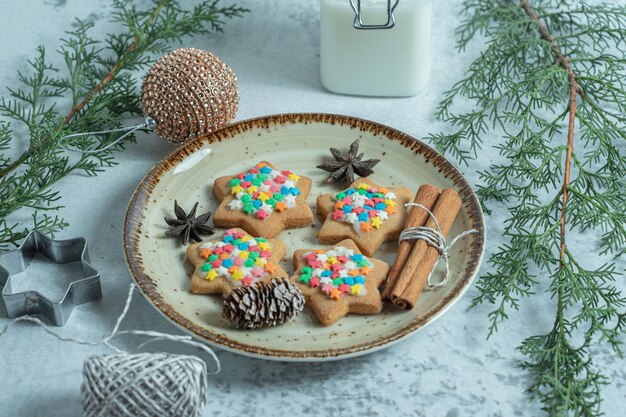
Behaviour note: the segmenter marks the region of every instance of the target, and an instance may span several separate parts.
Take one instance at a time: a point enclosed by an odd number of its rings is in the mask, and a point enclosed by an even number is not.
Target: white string
[[[21,321],[26,321],[37,324],[43,328],[47,333],[64,342],[71,342],[83,345],[92,346],[96,346],[103,344],[119,354],[129,354],[131,353],[118,348],[111,343],[117,336],[130,335],[151,337],[149,339],[138,346],[131,352],[136,352],[151,343],[166,340],[185,344],[199,349],[211,357],[216,366],[216,370],[212,372],[207,372],[210,374],[216,374],[220,372],[221,368],[220,362],[215,353],[205,344],[198,342],[192,340],[191,336],[184,336],[168,334],[154,331],[133,330],[119,331],[119,328],[129,309],[136,286],[131,283],[125,305],[111,333],[104,335],[100,341],[90,341],[69,337],[63,336],[53,330],[45,323],[38,318],[33,316],[21,316],[9,322],[0,332],[0,338],[4,335],[12,325]]]
[[[407,203],[404,207],[418,207],[426,211],[435,223],[436,229],[423,226],[411,227],[404,230],[400,233],[399,241],[420,239],[424,241],[429,245],[435,248],[439,252],[439,256],[428,277],[427,282],[430,287],[440,287],[446,285],[448,281],[450,272],[449,267],[449,256],[448,252],[457,241],[471,234],[478,233],[476,229],[467,230],[458,235],[447,245],[446,240],[442,232],[438,221],[434,214],[429,209],[422,205],[417,203]],[[444,279],[437,283],[432,283],[431,278],[436,267],[441,259],[444,260],[446,271]]]
[[[64,136],[60,139],[60,147],[66,150],[86,154],[92,154],[108,150],[109,149],[117,144],[123,139],[136,131],[140,129],[146,129],[153,130],[156,126],[156,121],[150,117],[146,117],[143,123],[130,126],[106,130],[79,133],[71,134]],[[70,138],[94,135],[99,135],[111,133],[115,133],[118,132],[126,132],[110,144],[100,148],[85,150],[70,146],[63,145],[63,141]]]
[[[53,336],[59,340],[66,342],[73,342],[79,344],[91,346],[96,346],[100,344],[100,341],[96,342],[83,340],[70,337],[66,337],[61,335],[50,329],[48,325],[38,318],[33,316],[20,316],[10,321],[0,332],[0,337],[2,337],[15,323],[23,321],[27,321],[41,326],[43,330]]]

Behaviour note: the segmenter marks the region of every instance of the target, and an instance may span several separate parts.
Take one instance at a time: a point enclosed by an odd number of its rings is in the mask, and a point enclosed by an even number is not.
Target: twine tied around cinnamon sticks
[[[389,300],[397,307],[403,309],[412,309],[416,303],[424,287],[430,280],[437,263],[443,257],[446,264],[446,278],[441,282],[433,286],[443,286],[449,277],[449,267],[447,253],[451,245],[471,233],[478,233],[474,230],[465,232],[455,238],[450,244],[446,244],[445,239],[461,207],[461,201],[457,192],[451,188],[442,190],[430,184],[424,184],[418,190],[412,203],[407,205],[411,207],[404,226],[405,231],[401,236],[396,259],[388,275],[387,280],[381,294],[383,298]]]
[[[446,239],[442,232],[441,228],[437,219],[433,213],[427,208],[421,204],[417,203],[407,203],[404,207],[417,207],[425,210],[435,223],[436,229],[423,226],[410,227],[402,231],[399,238],[399,241],[420,239],[425,241],[431,246],[436,248],[439,253],[439,257],[435,263],[427,279],[427,285],[430,287],[438,287],[445,286],[448,281],[450,273],[449,266],[449,258],[448,251],[461,239],[467,236],[479,232],[475,229],[467,230],[458,235],[448,244],[446,244]],[[434,284],[431,282],[431,278],[440,260],[443,259],[446,270],[444,279]]]

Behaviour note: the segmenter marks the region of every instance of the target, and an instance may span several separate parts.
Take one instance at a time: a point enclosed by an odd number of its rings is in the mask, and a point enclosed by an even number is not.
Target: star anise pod
[[[326,182],[329,183],[337,183],[345,181],[349,183],[353,182],[355,173],[362,177],[366,177],[370,175],[374,172],[372,168],[381,161],[377,159],[362,160],[364,153],[358,154],[359,142],[359,138],[350,145],[349,151],[347,154],[335,148],[330,148],[330,151],[335,159],[335,161],[324,163],[316,167],[331,173]]]
[[[203,241],[200,235],[211,235],[215,233],[214,229],[206,224],[212,214],[210,211],[197,217],[195,215],[198,204],[197,201],[188,215],[178,204],[175,199],[174,210],[177,219],[164,218],[166,223],[170,226],[169,230],[165,232],[166,236],[181,236],[181,244],[186,245],[190,238],[197,242]]]

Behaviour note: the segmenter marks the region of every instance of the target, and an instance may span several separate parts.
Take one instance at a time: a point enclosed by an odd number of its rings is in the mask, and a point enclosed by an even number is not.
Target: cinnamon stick
[[[390,299],[391,294],[397,282],[397,279],[407,260],[415,243],[415,240],[402,240],[399,244],[397,255],[394,263],[388,275],[386,283],[381,295],[385,299]],[[429,184],[423,184],[418,190],[413,201],[414,203],[422,205],[432,211],[438,198],[441,193],[441,189]],[[424,226],[428,219],[428,213],[423,209],[416,207],[411,207],[403,228],[405,229],[413,227]]]
[[[440,255],[437,249],[429,245],[424,240],[417,240],[398,278],[390,297],[393,304],[397,307],[404,309],[412,309],[417,301],[436,262]],[[451,189],[445,189],[438,198],[437,202],[432,211],[439,223],[443,236],[446,237],[461,207],[461,201],[457,192]],[[437,229],[434,221],[429,215],[429,219],[424,226],[426,227]]]

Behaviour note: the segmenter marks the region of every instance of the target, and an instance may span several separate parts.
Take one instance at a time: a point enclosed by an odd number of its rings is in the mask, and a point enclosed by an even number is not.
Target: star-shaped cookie
[[[254,238],[240,228],[234,228],[226,231],[221,238],[213,241],[196,243],[188,247],[187,255],[191,263],[196,267],[191,280],[191,292],[199,294],[213,294],[220,293],[227,296],[234,287],[249,286],[261,281],[269,280],[273,277],[287,278],[288,274],[280,267],[279,263],[285,255],[285,244],[280,240],[276,239]]]
[[[313,215],[306,201],[311,189],[312,182],[310,178],[298,175],[290,171],[276,169],[272,164],[263,160],[250,170],[235,175],[220,177],[215,180],[213,190],[219,206],[214,214],[213,221],[216,226],[227,227],[241,227],[253,235],[273,238],[285,229],[307,226],[313,223]]]
[[[403,229],[407,213],[403,205],[412,200],[413,192],[407,188],[399,188],[383,187],[366,178],[359,178],[351,184],[349,188],[343,191],[320,195],[317,199],[317,213],[324,221],[318,237],[321,244],[333,244],[345,239],[352,239],[366,256],[372,256],[384,241],[397,239]]]
[[[305,296],[307,304],[311,306],[321,324],[326,326],[333,323],[349,313],[364,314],[378,314],[382,309],[382,302],[378,288],[387,276],[390,266],[385,262],[362,255],[355,243],[347,238],[336,245],[325,250],[303,249],[295,251],[293,258],[295,273],[290,279],[297,284]]]

